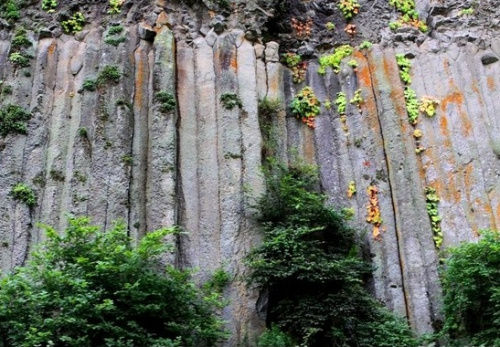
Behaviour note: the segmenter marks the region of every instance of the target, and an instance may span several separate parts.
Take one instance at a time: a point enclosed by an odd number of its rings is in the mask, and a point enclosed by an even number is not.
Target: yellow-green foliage
[[[359,107],[363,102],[364,101],[361,94],[361,89],[357,89],[353,97],[350,101],[351,104],[354,104],[358,106]]]
[[[62,25],[63,31],[67,34],[75,34],[81,31],[82,30],[85,23],[85,19],[84,15],[80,12],[75,12],[70,19],[61,22],[61,27]]]
[[[58,4],[57,0],[42,0],[42,9],[47,12],[50,13],[56,12],[55,11],[56,7],[57,9]]]
[[[316,116],[320,113],[320,108],[321,104],[311,87],[307,86],[302,89],[294,98],[291,105],[291,111],[296,117],[301,119],[303,123],[307,124],[309,127],[314,128],[315,126],[314,120]]]
[[[436,113],[436,109],[439,104],[439,101],[431,97],[422,97],[420,101],[420,103],[419,110],[423,113],[428,117],[434,117]]]
[[[414,125],[417,124],[418,120],[419,112],[419,104],[416,96],[416,92],[412,89],[410,87],[406,87],[404,93],[406,103],[406,107],[409,119],[410,124]]]
[[[436,193],[435,189],[431,187],[425,187],[426,201],[426,206],[427,210],[431,223],[433,234],[433,238],[436,248],[440,248],[442,244],[443,240],[443,236],[440,224],[441,222],[441,218],[438,211],[438,204],[440,200]]]
[[[109,4],[110,8],[108,11],[108,14],[119,14],[121,11],[121,6],[123,2],[123,0],[109,0]]]
[[[340,115],[345,114],[346,112],[347,101],[346,94],[343,92],[339,92],[338,94],[337,92],[337,97],[335,101],[335,103],[337,106],[337,110]]]
[[[396,56],[396,60],[399,67],[401,80],[406,84],[411,84],[411,76],[410,74],[412,65],[410,59],[406,58],[404,54],[397,54]]]
[[[319,59],[320,66],[317,72],[322,75],[326,73],[326,68],[328,67],[332,68],[335,73],[338,73],[340,68],[340,64],[342,60],[352,54],[353,48],[349,45],[343,45],[336,48],[332,54],[322,56]]]
[[[350,19],[354,17],[355,15],[359,13],[360,5],[357,0],[340,0],[339,4],[338,6],[342,13],[345,19]]]

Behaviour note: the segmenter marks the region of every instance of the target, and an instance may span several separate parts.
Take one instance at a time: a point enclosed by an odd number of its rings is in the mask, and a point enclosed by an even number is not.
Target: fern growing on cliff
[[[367,293],[362,280],[370,275],[371,267],[359,257],[358,244],[353,230],[346,225],[343,215],[324,205],[326,197],[316,192],[317,174],[314,168],[299,163],[288,167],[274,163],[269,165],[267,172],[267,192],[260,201],[260,218],[263,228],[263,243],[251,252],[247,260],[251,269],[250,282],[256,284],[268,298],[267,323],[273,329],[265,335],[268,341],[274,336],[281,341],[287,339],[281,335],[285,333],[298,344],[309,346],[415,346],[415,341],[406,323],[392,315]]]

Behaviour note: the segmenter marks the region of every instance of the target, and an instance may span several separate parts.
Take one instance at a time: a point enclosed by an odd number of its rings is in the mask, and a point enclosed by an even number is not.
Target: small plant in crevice
[[[55,12],[56,8],[57,8],[58,4],[57,0],[42,0],[42,10],[47,11],[45,12],[51,13]]]
[[[356,193],[357,192],[356,185],[355,181],[350,181],[348,185],[347,192],[347,196],[350,198],[352,198]]]
[[[442,230],[440,225],[441,221],[441,217],[439,215],[438,209],[438,205],[440,200],[436,193],[435,189],[431,187],[426,187],[425,189],[426,203],[426,207],[431,223],[432,230],[433,234],[433,238],[436,248],[440,250],[443,240],[443,235]]]
[[[225,109],[230,110],[234,109],[236,107],[242,108],[242,103],[239,97],[234,93],[225,93],[221,95],[220,100]]]
[[[364,100],[361,94],[361,89],[357,89],[354,94],[353,98],[351,98],[350,103],[355,105],[359,107],[360,107]]]
[[[435,116],[437,108],[438,104],[439,106],[439,102],[437,99],[427,96],[423,97],[422,97],[419,104],[419,108],[420,112],[424,113],[426,116],[431,118]]]
[[[415,2],[414,0],[389,0],[389,3],[397,9],[401,13],[401,17],[397,21],[389,23],[391,30],[395,30],[404,25],[409,25],[414,27],[425,33],[428,29],[425,23],[419,20],[419,15],[416,9]]]
[[[27,134],[27,121],[31,119],[32,115],[19,105],[8,104],[5,106],[0,106],[0,136],[4,137],[9,134],[13,133],[22,134]]]
[[[17,28],[11,41],[11,52],[16,51],[20,51],[22,48],[29,47],[33,44],[31,42],[27,37],[27,33],[25,29],[21,27]]]
[[[365,41],[367,40],[363,41],[359,46],[360,51],[362,49],[367,49],[367,50],[371,48],[373,45],[374,44],[369,41]]]
[[[10,22],[14,22],[15,21],[21,17],[20,11],[23,6],[25,5],[25,1],[21,0],[5,0],[7,1],[3,1],[0,5],[0,17]]]
[[[104,40],[105,44],[109,44],[116,47],[127,40],[125,36],[120,36],[124,29],[122,25],[118,25],[114,24],[109,27]]]
[[[124,1],[125,0],[109,0],[109,7],[108,14],[117,14],[121,13],[121,7]]]
[[[352,36],[350,37],[354,37],[357,33],[357,28],[355,24],[350,23],[345,26],[344,31],[346,34]]]
[[[51,169],[49,172],[50,178],[55,181],[62,182],[64,182],[65,181],[65,177],[62,171],[61,170]]]
[[[331,31],[335,30],[336,27],[334,23],[332,22],[328,22],[325,24],[325,28],[329,31]]]
[[[338,7],[346,20],[352,19],[353,17],[359,13],[360,7],[358,0],[340,0]]]
[[[443,305],[445,318],[444,327],[442,333],[448,341],[445,340],[447,346],[498,346],[500,342],[500,232],[492,230],[481,230],[479,234],[481,238],[476,242],[463,243],[456,247],[446,249],[449,256],[442,269]]]
[[[336,48],[332,54],[325,55],[320,57],[319,60],[320,67],[318,69],[318,73],[322,75],[326,74],[326,70],[329,66],[336,73],[338,73],[340,69],[341,60],[349,56],[353,53],[353,48],[349,45],[343,45]]]
[[[417,346],[408,326],[391,314],[369,295],[363,284],[363,278],[371,273],[371,266],[361,259],[355,231],[347,225],[345,215],[325,205],[327,197],[317,192],[318,176],[316,168],[295,162],[288,166],[272,161],[265,171],[267,190],[259,201],[259,221],[262,227],[263,241],[251,251],[247,258],[250,271],[249,282],[266,292],[267,302],[266,313],[268,329],[259,339],[258,346],[274,346],[278,347],[305,346],[315,347],[330,346]]]
[[[73,35],[83,30],[83,26],[85,25],[86,20],[84,16],[81,12],[76,12],[68,19],[61,22],[61,25],[63,29],[64,33]]]
[[[25,204],[29,207],[31,208],[37,205],[37,198],[35,193],[34,192],[31,187],[24,183],[19,183],[15,185],[14,185],[11,190],[9,194],[14,200],[19,201]]]
[[[412,65],[410,59],[406,58],[404,54],[396,54],[396,61],[399,67],[400,73],[400,77],[404,84],[409,85],[407,84],[411,84],[411,67]]]
[[[404,95],[406,103],[406,107],[409,119],[410,124],[415,125],[418,123],[419,109],[419,103],[416,96],[416,92],[411,88],[410,87],[406,87],[404,91]]]
[[[348,61],[347,65],[354,69],[356,71],[357,66],[358,68],[358,62],[354,59],[352,59]]]
[[[301,83],[305,81],[307,69],[308,64],[302,60],[301,56],[295,53],[289,53],[291,52],[283,54],[283,60],[286,66],[292,70],[293,83]]]
[[[82,90],[87,91],[96,91],[97,87],[97,81],[94,79],[85,79],[82,85]]]
[[[475,10],[471,7],[467,8],[465,8],[460,10],[459,13],[460,16],[469,16],[474,14]]]
[[[294,32],[295,37],[300,40],[304,40],[310,37],[311,35],[313,22],[310,18],[304,21],[300,21],[296,18],[292,18],[291,21],[291,26]]]
[[[164,113],[170,112],[174,110],[175,110],[177,105],[175,96],[171,93],[166,91],[161,91],[156,93],[155,97],[156,101],[160,103],[160,111]]]
[[[130,155],[123,155],[121,159],[122,163],[127,166],[132,166],[133,164],[133,157]]]
[[[373,225],[372,237],[376,240],[380,239],[381,235],[380,228],[383,222],[380,209],[378,196],[379,190],[375,185],[370,185],[367,189],[369,199],[369,203],[367,207],[367,214],[366,221]]]
[[[346,113],[347,102],[347,98],[345,93],[343,92],[338,92],[336,98],[335,103],[337,107],[337,111],[339,115],[342,115]]]
[[[276,154],[278,139],[279,138],[278,131],[274,125],[274,118],[276,118],[279,112],[283,111],[282,101],[278,99],[270,99],[266,97],[260,101],[258,107],[259,125],[262,136],[262,159],[275,156]],[[267,164],[264,160],[262,164]]]
[[[303,88],[300,92],[296,94],[290,106],[292,114],[293,114],[309,127],[311,128],[315,128],[315,117],[320,114],[321,109],[320,108],[321,104],[319,100],[316,96],[312,88],[308,86]]]
[[[82,85],[82,91],[95,91],[99,88],[107,84],[112,83],[117,84],[121,78],[122,74],[117,66],[113,65],[105,65],[99,73],[96,79],[85,79]]]
[[[17,67],[21,68],[30,66],[30,56],[24,53],[20,52],[14,52],[9,55],[9,61]]]

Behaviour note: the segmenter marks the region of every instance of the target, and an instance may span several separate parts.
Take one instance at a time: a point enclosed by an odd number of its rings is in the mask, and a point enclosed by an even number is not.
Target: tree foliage
[[[481,240],[477,243],[466,243],[450,250],[450,256],[445,265],[445,270],[443,274],[444,308],[446,318],[444,330],[455,341],[449,344],[481,346],[500,346],[500,236],[498,232],[485,231]]]
[[[164,271],[159,257],[172,246],[164,243],[165,236],[174,233],[176,229],[164,229],[149,233],[134,248],[123,223],[116,223],[112,229],[104,233],[90,224],[87,218],[70,219],[66,232],[61,236],[52,228],[44,226],[48,238],[33,255],[29,263],[3,278],[0,283],[0,345],[9,346],[185,346],[213,345],[226,335],[221,328],[222,323],[214,314],[214,303],[218,296],[198,289],[190,280],[190,273],[167,266]]]
[[[276,326],[265,334],[266,339],[275,336],[283,341],[280,331],[289,335],[298,343],[307,346],[415,346],[415,341],[406,323],[395,317],[380,305],[364,288],[364,278],[371,273],[371,266],[360,258],[354,231],[346,225],[343,216],[325,205],[325,197],[314,190],[317,185],[317,173],[313,167],[301,164],[287,166],[276,164],[270,165],[267,174],[267,192],[260,201],[261,221],[263,225],[264,242],[253,250],[247,259],[252,272],[249,280],[268,293],[267,324]],[[276,343],[269,346],[280,346]]]

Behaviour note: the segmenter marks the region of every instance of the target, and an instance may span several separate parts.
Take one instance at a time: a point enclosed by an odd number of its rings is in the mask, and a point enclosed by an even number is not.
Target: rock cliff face
[[[106,4],[61,2],[61,11],[45,14],[35,0],[24,9],[17,23],[2,21],[0,52],[1,108],[14,103],[33,113],[25,134],[10,133],[0,139],[0,258],[3,271],[24,263],[31,246],[43,238],[35,223],[40,222],[63,228],[66,214],[87,215],[104,228],[117,219],[125,219],[134,238],[161,226],[179,224],[188,232],[177,240],[177,252],[171,260],[182,266],[198,267],[200,280],[222,265],[235,277],[226,294],[232,303],[223,311],[233,334],[227,345],[251,342],[263,325],[256,306],[260,294],[246,287],[242,259],[260,237],[254,219],[254,201],[266,189],[261,172],[263,138],[259,127],[258,102],[264,98],[281,100],[283,108],[271,121],[276,137],[277,156],[287,162],[298,156],[319,167],[321,187],[334,207],[354,209],[353,223],[362,233],[376,268],[372,284],[374,294],[394,311],[407,317],[417,333],[431,332],[440,319],[439,252],[433,239],[436,234],[428,214],[425,187],[432,187],[440,199],[438,207],[443,244],[441,248],[477,238],[479,229],[500,227],[500,38],[498,0],[464,5],[462,1],[416,1],[417,8],[430,29],[424,34],[411,26],[389,31],[388,23],[398,15],[386,0],[361,1],[360,15],[352,21],[357,27],[355,36],[344,33],[345,20],[339,14],[336,1],[291,1],[284,8],[279,1],[238,1],[226,9],[210,2],[170,3],[160,1],[125,1],[120,15],[106,15]],[[404,90],[395,56],[401,52],[412,61],[411,86],[419,99],[426,96],[439,101],[435,117],[421,115],[417,128],[409,124]],[[293,98],[305,85],[311,86],[323,105],[314,130],[297,120],[287,109]],[[325,75],[318,74],[317,56],[343,42],[356,46],[366,38],[375,43],[371,49],[358,49],[341,64],[338,74],[328,69]],[[295,84],[291,71],[279,62],[281,53],[297,52],[309,59],[305,81]],[[24,25],[27,31],[29,66],[21,68],[10,60],[16,28]],[[77,35],[62,34],[57,23],[77,8],[85,13],[87,24]],[[11,188],[20,181],[32,187],[37,196],[37,206],[30,208],[10,195]],[[101,80],[94,92],[81,86],[115,65],[121,74],[117,82]],[[349,101],[359,89],[364,100],[360,107],[348,103],[345,117],[338,114],[334,102],[341,91]],[[309,38],[299,41],[286,23],[292,19],[312,21]],[[225,93],[235,93],[242,105],[228,111],[220,100]],[[109,44],[110,28],[119,22],[123,24],[122,42]],[[380,211],[382,222],[375,226],[365,222],[370,205]],[[164,106],[164,95],[176,95],[176,107]],[[358,192],[349,198],[346,191],[353,181]],[[328,21],[338,28],[331,33],[324,26]],[[415,141],[414,130],[419,129],[424,134]],[[357,68],[348,65],[349,59],[357,60]],[[473,5],[474,14],[463,13]]]

